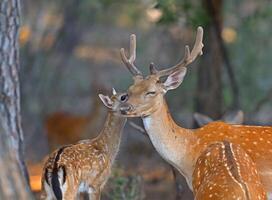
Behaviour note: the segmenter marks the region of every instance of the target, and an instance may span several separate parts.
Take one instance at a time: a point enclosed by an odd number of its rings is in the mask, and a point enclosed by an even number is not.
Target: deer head
[[[108,108],[110,112],[112,112],[116,114],[120,114],[120,107],[121,103],[124,103],[127,99],[128,95],[125,93],[117,93],[115,89],[113,87],[112,92],[112,96],[110,97],[106,95],[100,94],[98,95],[104,105]],[[121,107],[123,108],[126,106]]]
[[[169,90],[176,89],[182,82],[185,76],[187,71],[186,67],[196,59],[198,55],[202,55],[202,50],[203,46],[204,46],[202,42],[203,38],[203,31],[202,27],[198,27],[197,31],[196,40],[191,52],[188,45],[185,46],[185,54],[183,59],[179,63],[172,67],[167,69],[162,70],[158,71],[153,63],[150,64],[150,75],[144,77],[143,75],[134,63],[136,56],[136,36],[131,34],[130,41],[130,54],[128,59],[126,56],[123,47],[120,51],[121,57],[123,62],[128,69],[133,75],[134,83],[132,86],[130,86],[120,108],[121,114],[130,117],[148,116],[161,106],[159,105],[164,102],[163,99],[164,94]],[[161,81],[161,79],[166,77],[166,81]]]

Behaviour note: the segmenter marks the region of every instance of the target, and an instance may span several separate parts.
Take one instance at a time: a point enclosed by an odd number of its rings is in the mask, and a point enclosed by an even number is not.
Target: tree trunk
[[[217,37],[216,32],[214,25],[211,19],[205,27],[204,42],[205,46],[204,49],[204,53],[202,57],[202,62],[198,69],[198,77],[196,93],[196,111],[200,113],[206,114],[214,119],[218,119],[222,114],[222,82],[221,75],[222,65],[223,65],[220,51],[220,47],[217,41]],[[213,17],[216,17],[218,22],[222,22],[221,14],[222,6],[222,0],[203,0],[203,3],[210,17],[212,17],[209,8],[209,4],[212,4],[214,9]]]
[[[1,169],[0,174],[0,199],[33,199],[27,182],[27,172],[23,158],[23,135],[21,126],[20,109],[20,96],[18,75],[19,65],[18,34],[20,14],[20,0],[1,0],[0,5],[0,156],[0,165]]]

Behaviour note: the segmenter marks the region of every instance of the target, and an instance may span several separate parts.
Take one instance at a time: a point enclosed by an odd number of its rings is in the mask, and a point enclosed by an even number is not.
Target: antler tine
[[[196,40],[193,48],[191,52],[190,53],[190,49],[188,45],[185,46],[185,54],[183,59],[176,65],[168,69],[162,70],[157,73],[160,76],[165,76],[170,74],[182,68],[183,67],[185,67],[194,61],[198,55],[202,55],[203,54],[202,49],[204,46],[202,42],[203,38],[203,29],[202,27],[198,27],[197,31]]]
[[[203,54],[202,49],[204,46],[203,42],[202,44],[203,38],[203,29],[202,27],[198,27],[197,31],[196,40],[195,44],[191,52],[191,56],[192,62],[198,55],[202,55]]]
[[[129,59],[126,57],[124,48],[121,48],[120,51],[121,58],[123,62],[131,73],[132,73],[133,76],[142,76],[142,73],[137,68],[134,64],[134,62],[136,58],[136,35],[134,34],[133,33],[130,37],[130,48],[129,53],[130,51]]]
[[[135,60],[136,58],[136,36],[135,34],[131,34],[130,39],[130,59],[129,59],[132,64]]]

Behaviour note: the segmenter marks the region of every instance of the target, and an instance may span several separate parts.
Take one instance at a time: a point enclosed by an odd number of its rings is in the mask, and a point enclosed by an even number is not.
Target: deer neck
[[[115,114],[112,112],[108,112],[103,128],[99,136],[98,136],[105,146],[106,151],[109,153],[110,158],[111,162],[113,162],[118,152],[121,140],[123,129],[127,119],[124,117],[119,116]]]
[[[163,102],[155,112],[148,116],[142,118],[146,130],[150,138],[152,143],[161,156],[169,163],[179,170],[185,177],[190,177],[192,173],[192,167],[193,163],[189,158],[188,154],[195,140],[196,140],[192,131],[193,130],[183,128],[178,126],[174,121],[171,116],[166,103],[164,99]]]

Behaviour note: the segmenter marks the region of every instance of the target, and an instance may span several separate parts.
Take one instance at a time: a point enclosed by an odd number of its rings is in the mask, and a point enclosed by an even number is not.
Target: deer
[[[221,117],[222,118],[216,121],[223,121],[230,124],[243,124],[244,120],[244,115],[243,111],[239,110],[235,111],[227,112]],[[206,115],[197,112],[195,113],[194,113],[193,117],[198,126],[201,127],[205,125],[214,121],[213,119]]]
[[[67,112],[62,112],[58,111],[58,112],[51,113],[45,118],[44,122],[44,126],[46,130],[47,136],[48,138],[49,150],[52,151],[58,148],[58,147],[73,143],[75,143],[80,140],[88,138],[90,133],[89,129],[90,130],[94,129],[94,125],[99,124],[98,122],[100,119],[99,115],[101,115],[102,107],[98,98],[95,98],[92,105],[92,110],[86,115],[74,115]],[[41,162],[34,164],[29,165],[30,184],[33,191],[41,191],[41,182],[40,184],[42,167],[43,162]]]
[[[267,199],[265,190],[260,178],[256,165],[249,155],[244,150],[241,146],[225,141],[220,141],[209,145],[201,154],[198,158],[193,173],[193,189],[195,197],[195,200],[211,199],[216,200],[254,200],[265,200]]]
[[[126,122],[126,117],[119,115],[119,106],[121,102],[126,100],[127,94],[117,93],[114,89],[111,97],[99,94],[100,99],[107,108],[108,112],[103,128],[97,137],[80,141],[74,144],[63,146],[50,154],[44,165],[42,176],[42,199],[52,200],[50,199],[65,200],[69,200],[76,199],[81,192],[88,193],[90,199],[99,200],[100,198],[101,192],[110,175],[111,169],[118,152],[123,128]]]
[[[192,190],[192,177],[197,159],[204,150],[212,143],[219,141],[226,140],[236,145],[240,145],[255,163],[265,189],[269,195],[272,191],[272,126],[259,126],[237,125],[228,124],[223,122],[212,122],[198,129],[188,129],[178,125],[172,117],[168,108],[164,95],[170,90],[176,89],[182,83],[187,71],[187,66],[193,62],[198,56],[202,55],[203,41],[203,28],[198,26],[195,43],[191,51],[188,45],[185,46],[184,58],[177,64],[169,68],[158,70],[154,63],[149,64],[150,74],[144,77],[141,71],[134,64],[136,57],[136,36],[131,34],[129,57],[126,56],[124,48],[120,49],[121,58],[126,67],[132,75],[134,82],[128,89],[126,102],[122,102],[120,106],[120,113],[126,117],[141,117],[147,133],[154,147],[164,160],[173,166],[185,177],[190,188]]]
[[[242,124],[244,120],[244,115],[243,111],[239,110],[234,110],[236,111],[229,111],[224,114],[219,121],[223,121],[227,123],[234,124]],[[172,166],[173,177],[174,177],[177,194],[176,195],[176,199],[181,199],[182,196],[184,191],[183,191],[186,186],[183,184],[187,184],[186,183],[185,179],[179,180],[178,179],[176,171],[175,171]],[[199,113],[197,113],[197,112],[193,114],[193,117],[199,127],[203,126],[209,123],[214,121],[213,119],[206,115]],[[134,128],[146,136],[147,136],[145,129],[131,121],[127,122]]]

